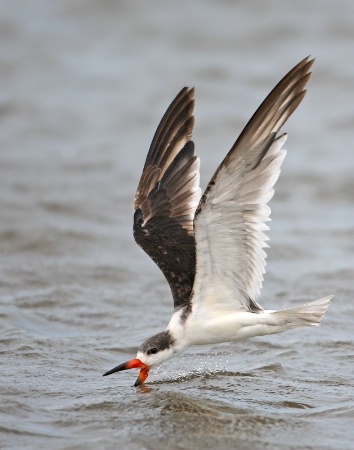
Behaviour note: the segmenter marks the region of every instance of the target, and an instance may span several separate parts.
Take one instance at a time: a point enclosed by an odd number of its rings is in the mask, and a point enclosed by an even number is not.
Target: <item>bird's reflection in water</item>
[[[153,387],[152,389],[151,387],[144,384],[137,386],[137,392],[140,394],[145,394],[149,393],[153,391]]]

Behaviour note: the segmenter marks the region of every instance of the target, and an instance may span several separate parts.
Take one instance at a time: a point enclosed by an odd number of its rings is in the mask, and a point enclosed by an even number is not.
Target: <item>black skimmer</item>
[[[265,250],[270,210],[267,204],[273,195],[273,189],[286,153],[283,148],[287,134],[277,135],[282,126],[302,101],[306,93],[305,86],[311,75],[310,69],[314,61],[306,57],[290,71],[275,87],[254,114],[215,173],[202,196],[199,184],[199,158],[194,155],[194,144],[192,140],[194,97],[194,90],[186,87],[181,90],[167,110],[158,127],[149,150],[135,197],[134,230],[135,240],[160,268],[170,286],[174,303],[174,312],[165,330],[146,340],[139,349],[136,358],[122,364],[105,373],[104,376],[127,369],[141,368],[135,386],[142,385],[148,376],[150,368],[182,352],[192,345],[218,343],[277,333],[299,327],[317,326],[327,309],[332,296],[284,310],[264,310],[257,300],[262,285],[266,254]]]

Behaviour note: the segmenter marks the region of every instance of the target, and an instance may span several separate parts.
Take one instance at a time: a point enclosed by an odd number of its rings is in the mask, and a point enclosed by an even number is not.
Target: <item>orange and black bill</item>
[[[138,386],[144,383],[148,376],[150,367],[147,365],[143,363],[138,359],[133,359],[131,360],[126,362],[115,367],[104,374],[102,375],[105,376],[110,375],[116,372],[126,370],[128,369],[139,368],[141,369],[139,375],[139,376],[134,385],[134,386]]]

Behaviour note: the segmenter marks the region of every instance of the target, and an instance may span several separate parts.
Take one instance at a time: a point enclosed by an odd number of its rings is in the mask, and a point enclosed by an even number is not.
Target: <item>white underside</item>
[[[259,313],[254,313],[245,311],[237,310],[198,308],[191,313],[185,322],[181,322],[181,312],[178,312],[173,315],[168,327],[178,343],[177,353],[183,351],[191,345],[197,345],[236,341],[251,337],[268,335],[282,332],[293,328],[313,326],[318,326],[330,303],[332,297],[330,296],[319,300],[308,303],[292,308],[278,311],[266,310]]]

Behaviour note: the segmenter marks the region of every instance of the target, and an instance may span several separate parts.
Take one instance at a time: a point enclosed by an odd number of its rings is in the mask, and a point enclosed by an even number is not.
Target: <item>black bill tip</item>
[[[142,385],[143,383],[143,381],[141,379],[140,374],[139,376],[134,384],[134,387],[137,387]]]
[[[124,363],[117,366],[103,374],[103,376],[107,376],[119,371],[125,370],[129,368],[128,365],[128,363]]]
[[[129,369],[138,368],[142,368],[147,367],[146,365],[142,363],[139,359],[133,359],[117,366],[103,374],[103,376],[107,376],[116,372],[125,370]]]

